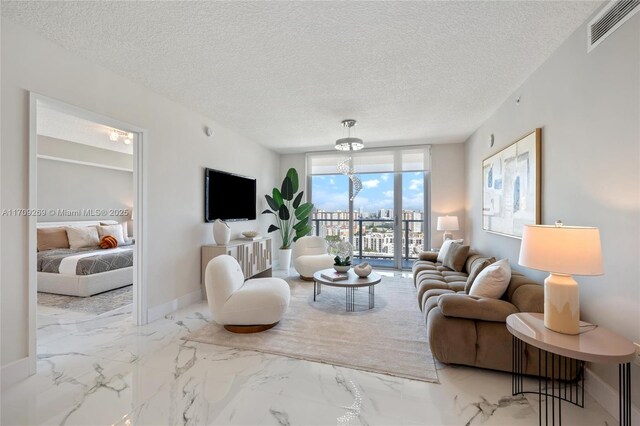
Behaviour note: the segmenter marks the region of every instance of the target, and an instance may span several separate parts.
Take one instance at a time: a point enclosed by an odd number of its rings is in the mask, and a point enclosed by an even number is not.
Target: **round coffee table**
[[[369,309],[375,308],[375,285],[381,282],[381,277],[377,272],[372,272],[369,276],[362,278],[355,274],[352,268],[348,272],[348,278],[344,280],[334,281],[322,277],[322,274],[332,274],[336,272],[333,268],[321,270],[313,274],[314,286],[314,303],[316,300],[316,296],[321,294],[321,286],[324,285],[335,287],[345,288],[346,296],[346,312],[353,312],[355,307],[355,289],[362,287],[369,287]]]

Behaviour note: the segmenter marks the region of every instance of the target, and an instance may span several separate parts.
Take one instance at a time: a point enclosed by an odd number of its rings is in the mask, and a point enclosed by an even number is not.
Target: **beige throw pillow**
[[[124,245],[126,241],[125,240],[123,232],[123,227],[120,223],[116,225],[112,225],[100,226],[99,225],[98,230],[99,237],[100,239],[105,236],[110,236],[114,237],[117,241],[119,245]]]
[[[484,268],[478,275],[474,281],[469,292],[470,295],[495,299],[500,299],[507,288],[511,279],[511,269],[507,259],[502,259]]]
[[[489,258],[475,265],[469,274],[467,280],[464,290],[466,294],[469,294],[472,285],[475,280],[479,274],[483,270],[488,266],[496,262],[496,259],[493,257]]]
[[[71,226],[66,229],[69,242],[70,248],[74,249],[86,247],[97,247],[99,244],[99,237],[98,232],[96,226],[83,226],[79,227]]]
[[[465,262],[467,258],[470,247],[459,243],[454,242],[450,245],[446,254],[444,258],[443,265],[444,266],[460,273],[464,267]]]
[[[47,228],[37,228],[37,250],[40,251],[62,248],[69,248],[69,241],[67,236],[66,227],[51,227]]]
[[[449,239],[444,241],[438,253],[437,260],[437,262],[443,263],[446,255],[450,247],[454,242],[457,243],[463,243],[463,239],[453,240]]]

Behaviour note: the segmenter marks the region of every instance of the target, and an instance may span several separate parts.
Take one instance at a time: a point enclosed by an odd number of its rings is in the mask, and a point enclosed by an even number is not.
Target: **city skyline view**
[[[315,207],[312,217],[314,233],[331,241],[347,241],[353,236],[352,243],[356,259],[373,261],[377,266],[392,266],[395,246],[394,223],[394,173],[363,173],[358,175],[362,182],[363,188],[355,198],[353,204],[354,211],[352,229],[349,220],[349,177],[340,174],[312,176],[312,201]],[[423,216],[424,204],[424,172],[403,172],[402,177],[402,214],[398,215],[400,227],[402,260],[404,266],[424,248]]]
[[[356,175],[362,180],[363,188],[354,200],[354,210],[371,214],[376,213],[383,209],[388,210],[394,208],[393,194],[394,190],[393,173],[364,173]],[[349,177],[337,173],[336,175],[312,175],[312,201],[314,205],[314,210],[333,211],[348,211],[349,205]],[[404,172],[402,176],[402,198],[403,210],[417,211],[422,212],[424,208],[424,178],[422,172]]]

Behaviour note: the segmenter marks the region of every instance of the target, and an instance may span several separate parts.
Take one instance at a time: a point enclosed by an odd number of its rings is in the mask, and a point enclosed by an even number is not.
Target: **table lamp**
[[[551,273],[544,281],[544,324],[546,328],[564,334],[579,334],[579,287],[571,275],[603,275],[603,270],[600,237],[598,228],[588,227],[563,226],[562,222],[556,222],[555,226],[541,225],[525,225],[522,237],[522,242],[519,257],[519,264],[526,267]]]
[[[437,218],[437,231],[444,231],[443,236],[443,242],[449,239],[453,239],[453,235],[450,231],[459,231],[459,225],[457,216],[450,216],[442,216]]]

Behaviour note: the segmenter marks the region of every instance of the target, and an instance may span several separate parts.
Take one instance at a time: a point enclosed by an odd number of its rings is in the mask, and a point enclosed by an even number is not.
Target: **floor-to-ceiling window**
[[[376,267],[409,268],[428,240],[426,207],[428,202],[428,177],[429,147],[361,151],[354,153],[320,153],[308,155],[308,179],[312,201],[315,208],[311,218],[315,234],[324,237],[331,242],[342,240],[350,241],[353,246],[355,261],[369,261]],[[357,186],[349,176],[338,172],[338,164],[348,160],[355,176],[360,180],[363,189],[356,194]]]

